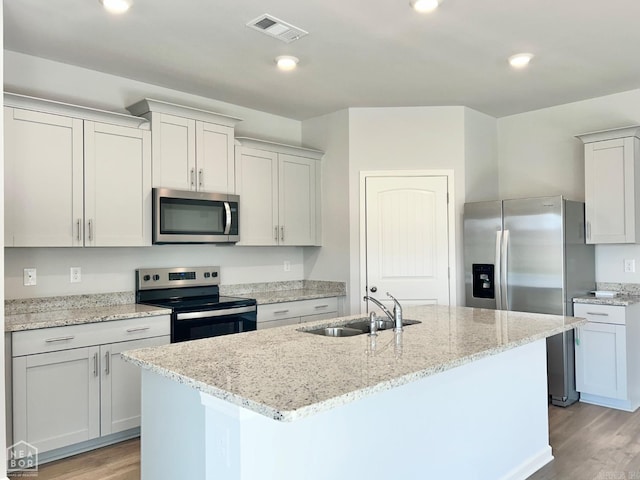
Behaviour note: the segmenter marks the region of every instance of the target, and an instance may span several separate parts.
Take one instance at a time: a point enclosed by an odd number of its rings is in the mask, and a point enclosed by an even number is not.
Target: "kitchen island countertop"
[[[301,331],[316,327],[341,325],[361,315],[231,335],[133,351],[123,354],[125,359],[145,369],[230,403],[281,421],[293,421],[390,389],[571,329],[586,321],[580,318],[472,308],[439,306],[405,307],[405,318],[419,320],[423,323],[406,327],[398,339],[392,330],[380,331],[373,345],[368,335],[336,338],[311,334]]]

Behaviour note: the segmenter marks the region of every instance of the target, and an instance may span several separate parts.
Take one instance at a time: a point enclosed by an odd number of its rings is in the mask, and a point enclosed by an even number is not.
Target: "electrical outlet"
[[[285,272],[289,272],[291,270],[291,266],[290,261],[285,260],[284,263],[284,270]]]
[[[635,271],[635,259],[625,259],[624,262],[624,272],[627,273],[634,273]]]
[[[80,283],[81,281],[81,267],[70,267],[70,283]]]
[[[36,268],[25,268],[23,272],[24,276],[24,286],[35,286],[37,283],[36,272]]]

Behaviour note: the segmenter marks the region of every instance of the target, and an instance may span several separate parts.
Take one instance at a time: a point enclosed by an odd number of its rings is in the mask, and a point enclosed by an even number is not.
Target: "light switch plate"
[[[36,272],[36,268],[25,268],[23,272],[24,276],[24,286],[35,286],[37,283]]]

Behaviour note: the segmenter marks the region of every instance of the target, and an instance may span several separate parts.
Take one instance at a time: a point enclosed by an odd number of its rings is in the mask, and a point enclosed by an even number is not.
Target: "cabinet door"
[[[40,453],[95,438],[100,435],[99,402],[100,389],[98,347],[89,347],[13,358],[13,408],[14,442],[23,440],[37,447]]]
[[[235,189],[234,154],[233,146],[234,128],[200,121],[196,121],[196,158],[197,180],[197,190],[202,191],[222,193],[234,193]]]
[[[278,154],[262,150],[247,148],[239,148],[236,160],[236,192],[240,197],[240,208],[239,219],[240,241],[237,245],[277,245],[279,237],[278,208]]]
[[[280,245],[314,245],[316,241],[316,175],[315,170],[316,162],[306,158],[283,154],[279,154],[279,207]]]
[[[587,224],[587,243],[635,243],[635,223],[634,168],[634,150],[637,146],[638,140],[630,137],[626,138],[602,141],[585,144],[585,213]]]
[[[141,405],[140,400],[141,389],[140,368],[130,363],[126,362],[121,358],[120,353],[128,350],[170,344],[170,336],[157,337],[116,343],[100,346],[101,372],[101,436],[119,432],[140,426]]]
[[[153,187],[162,187],[183,190],[195,190],[196,182],[195,120],[159,113],[153,113],[152,118],[153,144],[152,148],[153,166]]]
[[[626,327],[622,325],[616,325],[590,322],[577,329],[575,354],[576,358],[576,388],[579,392],[622,400],[627,399],[626,333]]]
[[[85,246],[151,246],[151,131],[134,128],[85,121]]]
[[[5,107],[5,185],[5,245],[21,247],[46,247],[82,245],[83,187],[83,126],[81,120],[63,116]]]

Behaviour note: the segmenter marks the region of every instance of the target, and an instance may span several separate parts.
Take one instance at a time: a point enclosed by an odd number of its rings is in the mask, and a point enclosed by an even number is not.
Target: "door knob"
[[[377,292],[377,288],[378,287],[374,286],[370,288],[370,292],[374,293]]]

